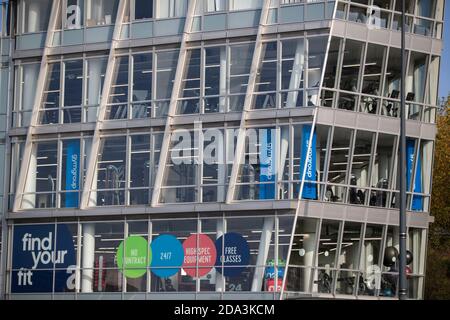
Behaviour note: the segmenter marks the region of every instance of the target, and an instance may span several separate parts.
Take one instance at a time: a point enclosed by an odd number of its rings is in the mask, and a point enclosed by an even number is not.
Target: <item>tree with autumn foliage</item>
[[[450,94],[445,105],[443,102],[443,109],[437,121],[437,134],[435,146],[435,156],[433,172],[433,184],[431,206],[431,214],[435,220],[430,226],[429,235],[428,251],[426,273],[425,299],[450,299],[450,111]]]

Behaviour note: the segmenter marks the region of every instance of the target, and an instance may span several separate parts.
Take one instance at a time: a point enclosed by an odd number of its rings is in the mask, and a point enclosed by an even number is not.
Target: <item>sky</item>
[[[444,31],[443,42],[444,50],[442,54],[441,65],[440,80],[439,97],[446,97],[450,92],[450,0],[447,0],[445,6],[445,14]]]

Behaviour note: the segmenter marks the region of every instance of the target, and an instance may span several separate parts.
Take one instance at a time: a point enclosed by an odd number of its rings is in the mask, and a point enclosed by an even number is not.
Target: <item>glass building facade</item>
[[[438,82],[442,41],[444,0],[407,0],[406,110],[407,168],[399,167],[400,101],[400,0],[53,0],[1,1],[0,148],[1,276],[1,297],[5,299],[286,299],[297,298],[396,299],[398,289],[399,171],[406,170],[407,182],[408,268],[408,298],[423,299],[428,226],[433,222],[430,209]]]

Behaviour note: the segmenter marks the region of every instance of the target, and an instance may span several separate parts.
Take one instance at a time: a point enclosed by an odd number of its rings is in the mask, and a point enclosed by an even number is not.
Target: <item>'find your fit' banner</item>
[[[53,273],[54,275],[54,291],[59,292],[72,291],[75,287],[76,256],[73,239],[73,235],[68,225],[64,224],[46,224],[42,225],[20,225],[14,226],[12,268],[11,293],[39,293],[52,292],[53,286]]]

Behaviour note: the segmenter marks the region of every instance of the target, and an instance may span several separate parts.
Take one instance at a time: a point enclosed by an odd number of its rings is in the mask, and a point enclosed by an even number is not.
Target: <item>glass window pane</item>
[[[179,220],[174,219],[170,220],[152,220],[152,232],[151,239],[153,254],[151,266],[151,292],[157,292],[196,291],[196,286],[195,279],[186,273],[184,269],[179,267],[182,263],[176,262],[178,256],[174,253],[180,250],[182,255],[184,251],[182,244],[189,236],[197,233],[198,227],[197,225],[198,221],[193,219],[183,219]],[[171,245],[170,249],[166,246],[164,247],[167,251],[160,249],[155,253],[153,244],[158,242],[161,237],[165,237],[167,243],[168,241]]]
[[[153,16],[153,0],[135,0],[135,10],[134,14],[135,20],[152,18]]]
[[[173,82],[176,70],[178,59],[178,51],[167,51],[163,52],[157,52],[157,78],[156,99],[170,99],[172,90]]]
[[[64,22],[64,29],[78,29],[82,27],[83,26],[84,14],[84,0],[67,0],[66,17],[65,21]]]
[[[352,131],[353,130],[336,127],[334,130],[334,134],[332,147],[330,157],[330,162],[328,176],[328,182],[331,184],[346,184],[346,174],[348,166],[349,160],[349,153]],[[329,185],[327,189],[327,193],[331,193],[327,197],[329,201],[342,201],[344,194],[344,190],[336,186]]]
[[[319,241],[318,262],[318,267],[334,268],[335,266],[336,258],[337,242],[339,238],[339,230],[340,222],[334,221],[322,220],[321,232]]]
[[[330,88],[335,88],[336,84],[337,66],[341,43],[342,40],[339,38],[333,37],[330,46],[328,54],[327,64],[325,72],[324,81],[324,86]]]
[[[150,172],[152,163],[150,161],[150,135],[133,135],[131,138],[131,148],[130,171],[130,180],[129,187],[136,190],[130,191],[130,205],[143,204],[147,204],[149,200],[148,195],[148,188],[150,184]]]
[[[69,61],[65,61],[64,64],[65,77],[64,78],[64,106],[80,106],[82,102],[83,80],[83,60],[73,60]]]
[[[370,179],[371,159],[372,145],[374,134],[366,131],[357,131],[355,145],[353,153],[353,158],[350,181],[350,185],[355,186],[349,189],[349,202],[352,204],[364,204],[368,196],[369,192],[365,187],[369,187]]]
[[[128,70],[129,58],[128,56],[122,56],[117,58],[116,58],[112,80],[111,93],[110,91],[109,103],[128,103],[128,78],[129,74]]]
[[[37,192],[36,199],[36,208],[52,208],[56,207],[57,175],[57,152],[58,146],[56,140],[51,142],[39,142],[36,146],[36,187],[35,191]]]
[[[119,137],[108,137],[102,139],[102,147],[99,153],[97,168],[97,190],[106,190],[102,192],[97,191],[97,206],[110,205],[124,205],[124,196],[126,165],[126,137],[121,136]]]
[[[87,26],[107,25],[115,23],[119,0],[90,0],[88,5],[86,21]]]
[[[356,41],[347,39],[345,45],[343,64],[341,73],[340,88],[344,90],[356,92],[358,91],[358,80],[360,72],[363,46],[363,43]]]
[[[230,11],[233,10],[237,10],[256,9],[261,8],[263,3],[263,0],[248,0],[244,1],[240,0],[231,0],[230,2],[229,0]]]
[[[185,15],[187,10],[187,5],[188,1],[186,0],[157,0],[156,2],[157,14],[157,18],[161,18],[180,17]]]
[[[100,57],[96,58],[87,59],[87,81],[86,88],[87,92],[86,97],[87,112],[86,121],[89,122],[95,122],[97,119],[97,108],[100,103],[101,99],[107,64],[107,57]]]
[[[245,93],[252,60],[254,47],[254,44],[243,44],[241,45],[235,45],[231,46],[230,71],[230,93]]]
[[[36,32],[47,31],[50,14],[53,1],[49,0],[25,0],[21,2],[22,4],[22,29],[23,33],[29,33]]]
[[[133,90],[133,94],[132,101],[147,101],[152,99],[152,76],[153,72],[152,67],[152,53],[144,53],[142,54],[133,55],[133,84],[132,86]]]
[[[123,222],[115,222],[97,223],[87,222],[82,224],[82,259],[81,264],[83,269],[81,271],[81,277],[83,285],[82,291],[89,292],[118,292],[122,291],[123,278],[122,273],[118,268],[116,254],[118,249],[124,238],[124,226]]]
[[[201,49],[193,49],[187,51],[187,63],[184,70],[181,86],[180,97],[188,99],[179,100],[177,114],[186,114],[197,113],[199,112],[200,94],[200,78],[201,56]]]
[[[368,224],[366,227],[365,235],[361,253],[361,267],[363,279],[360,279],[360,295],[366,295],[373,296],[378,295],[379,289],[381,285],[381,268],[379,264],[380,263],[381,247],[383,227],[380,225],[372,225]]]
[[[374,166],[372,170],[372,177],[371,186],[380,189],[388,189],[392,184],[392,177],[393,153],[395,146],[395,135],[379,134],[377,144]],[[387,201],[387,192],[382,190],[378,190],[376,191],[372,191],[370,198],[370,205],[375,206],[385,206]]]
[[[375,95],[379,95],[381,80],[385,47],[379,45],[369,44],[367,49],[367,53],[364,72],[362,92],[365,93]]]

